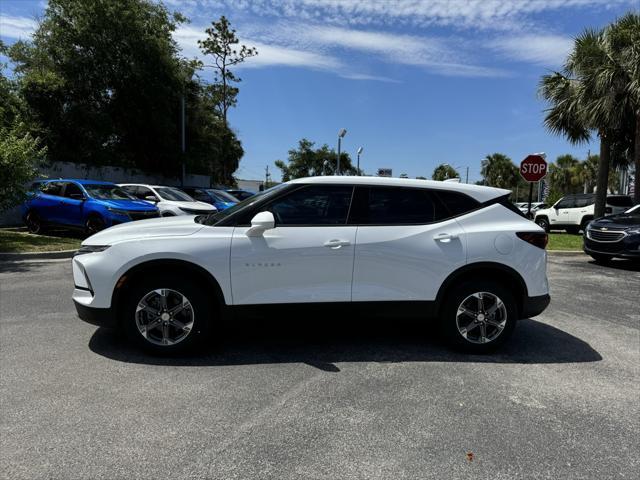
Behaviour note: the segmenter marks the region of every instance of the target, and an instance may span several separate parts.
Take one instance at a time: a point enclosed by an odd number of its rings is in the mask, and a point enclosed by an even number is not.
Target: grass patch
[[[35,235],[19,229],[0,229],[0,253],[20,253],[45,252],[76,249],[80,247],[82,239],[77,237],[53,234],[49,235]]]
[[[582,251],[583,241],[582,235],[563,233],[549,233],[549,241],[547,246],[547,250],[561,250]]]

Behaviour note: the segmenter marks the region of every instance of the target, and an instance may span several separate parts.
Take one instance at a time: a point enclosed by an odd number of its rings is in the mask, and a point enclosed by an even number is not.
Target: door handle
[[[440,241],[444,243],[450,242],[451,240],[459,238],[457,234],[440,233],[434,237],[436,241]]]
[[[347,240],[334,239],[332,240],[326,241],[323,245],[332,249],[338,249],[342,247],[343,246],[347,246],[351,243]]]

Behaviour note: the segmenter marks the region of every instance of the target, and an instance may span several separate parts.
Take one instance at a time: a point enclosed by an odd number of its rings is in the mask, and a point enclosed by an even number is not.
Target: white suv
[[[585,230],[587,224],[594,219],[595,199],[595,194],[577,194],[565,196],[556,202],[552,207],[544,209],[540,209],[535,212],[535,222],[548,233],[551,229],[558,230],[565,230],[570,233],[577,233],[581,230]],[[607,215],[621,213],[633,206],[633,201],[631,197],[626,195],[607,195],[605,211]]]
[[[350,305],[361,311],[372,306],[375,313],[412,307],[423,318],[437,318],[446,337],[455,345],[476,352],[487,351],[507,340],[518,319],[538,315],[550,302],[546,272],[546,233],[532,222],[524,218],[508,200],[509,191],[481,186],[417,180],[362,177],[316,177],[295,180],[270,189],[214,215],[141,221],[112,227],[85,240],[73,260],[74,300],[79,316],[92,324],[122,328],[139,345],[160,352],[180,351],[200,342],[229,310],[292,304],[310,309],[319,305],[336,304],[342,310]]]
[[[139,199],[147,201],[155,205],[159,210],[161,217],[167,217],[181,215],[196,215],[213,213],[217,210],[212,205],[194,199],[184,192],[174,187],[143,184],[120,184],[119,186],[131,195]]]

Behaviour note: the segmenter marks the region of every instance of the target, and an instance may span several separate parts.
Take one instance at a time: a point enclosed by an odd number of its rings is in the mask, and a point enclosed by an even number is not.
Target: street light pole
[[[338,139],[337,158],[337,162],[336,175],[340,175],[340,165],[341,143],[341,139],[346,135],[347,131],[346,129],[342,128],[338,133]]]
[[[363,147],[362,146],[358,148],[357,153],[357,175],[360,176],[360,156],[363,151]]]
[[[182,165],[181,186],[184,187],[186,174],[186,150],[185,127],[185,96],[184,91],[181,97],[181,141],[182,161]]]

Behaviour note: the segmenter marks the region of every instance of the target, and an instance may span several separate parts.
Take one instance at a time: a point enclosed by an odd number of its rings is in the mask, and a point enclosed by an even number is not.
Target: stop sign
[[[520,163],[520,173],[525,180],[529,182],[536,182],[544,178],[547,172],[547,164],[542,155],[533,154],[528,156]]]

